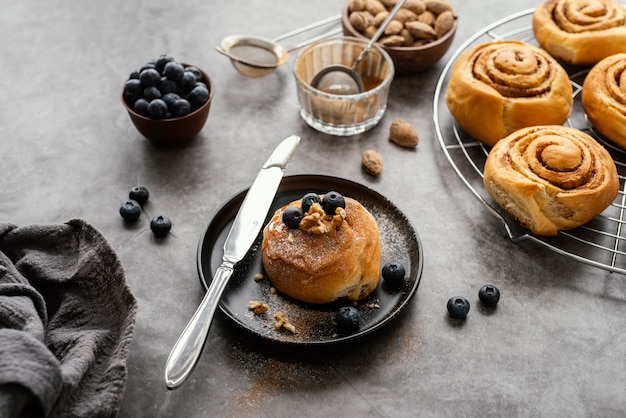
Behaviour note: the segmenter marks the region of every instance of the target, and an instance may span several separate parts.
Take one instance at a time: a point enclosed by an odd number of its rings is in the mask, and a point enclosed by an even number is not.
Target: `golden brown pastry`
[[[326,214],[320,203],[314,202],[306,212],[298,225],[287,225],[283,219],[283,213],[290,208],[302,208],[302,200],[295,201],[277,210],[263,232],[262,253],[262,261],[265,272],[272,285],[281,292],[299,301],[314,304],[324,304],[343,298],[356,301],[364,298],[371,294],[378,285],[380,270],[380,250],[379,229],[376,221],[369,211],[354,199],[345,197],[345,209],[338,209],[334,216]]]
[[[589,135],[577,129],[560,126],[542,126],[521,129],[496,144],[489,153],[484,167],[484,184],[488,192],[497,203],[524,226],[536,234],[549,236],[557,235],[558,231],[575,228],[588,222],[609,206],[617,196],[619,183],[616,166],[609,153]]]
[[[577,65],[593,65],[608,56],[618,53],[626,52],[626,8],[617,1],[609,0],[549,0],[536,8],[533,14],[533,32],[540,45],[554,57],[570,64]]]
[[[540,125],[563,124],[570,115],[572,104],[572,88],[567,73],[556,60],[544,51],[524,42],[513,40],[488,42],[474,47],[460,55],[453,66],[445,98],[448,108],[461,127],[474,138],[489,145],[493,145],[499,140],[519,129],[530,126]]]
[[[626,150],[626,54],[616,54],[604,59],[593,67],[588,74],[583,84],[582,95],[582,104],[589,120],[598,131],[607,138],[622,148]]]

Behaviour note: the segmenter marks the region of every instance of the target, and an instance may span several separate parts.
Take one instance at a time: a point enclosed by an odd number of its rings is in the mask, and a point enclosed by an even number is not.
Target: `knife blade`
[[[167,389],[176,389],[190,376],[199,358],[205,343],[215,311],[236,264],[244,258],[258,236],[280,184],[284,171],[301,139],[299,136],[293,135],[286,138],[278,145],[264,165],[246,194],[225,241],[222,262],[216,271],[208,289],[199,306],[175,344],[166,362],[165,375]]]

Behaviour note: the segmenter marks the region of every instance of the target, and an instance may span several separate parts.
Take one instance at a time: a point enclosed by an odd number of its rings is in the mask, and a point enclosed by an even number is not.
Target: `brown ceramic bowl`
[[[457,19],[455,19],[453,27],[442,37],[427,44],[420,46],[395,47],[383,46],[383,48],[390,56],[393,60],[396,72],[398,75],[415,73],[423,71],[431,67],[439,61],[445,54],[451,45],[455,35],[457,27]],[[349,9],[350,0],[345,5],[342,14],[342,21],[343,33],[347,36],[351,36],[368,40],[368,38],[356,30],[349,21]]]
[[[214,87],[211,79],[207,73],[200,69],[202,76],[202,81],[207,85],[209,92],[209,98],[201,107],[190,113],[182,117],[165,119],[152,119],[137,113],[132,109],[123,97],[123,90],[121,98],[123,104],[127,111],[132,122],[136,128],[142,135],[155,144],[171,146],[186,143],[198,135],[203,128],[208,118],[211,103],[214,93]],[[181,63],[185,67],[191,66],[189,64]]]

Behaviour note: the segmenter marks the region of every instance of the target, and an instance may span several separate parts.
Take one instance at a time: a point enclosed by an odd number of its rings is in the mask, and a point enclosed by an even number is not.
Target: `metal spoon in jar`
[[[349,95],[362,93],[365,89],[361,75],[356,70],[359,65],[368,54],[373,45],[376,43],[388,25],[402,7],[406,0],[399,0],[379,27],[366,46],[357,57],[351,67],[339,64],[330,66],[323,69],[315,75],[311,82],[311,86],[326,93],[344,95]]]
[[[220,46],[215,48],[218,52],[228,57],[235,68],[240,74],[249,77],[262,77],[269,74],[288,61],[289,53],[313,42],[340,33],[342,28],[336,28],[304,41],[289,48],[284,48],[278,42],[291,37],[331,23],[340,22],[342,16],[338,15],[330,17],[283,34],[271,40],[262,37],[247,35],[232,35],[223,39]]]

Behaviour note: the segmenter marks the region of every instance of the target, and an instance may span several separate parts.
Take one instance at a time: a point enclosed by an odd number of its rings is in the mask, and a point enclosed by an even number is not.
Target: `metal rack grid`
[[[624,190],[626,174],[626,153],[606,140],[590,125],[582,108],[581,97],[582,84],[588,70],[581,71],[564,65],[569,75],[573,88],[574,101],[571,115],[565,125],[579,129],[589,134],[605,146],[612,156],[617,166],[620,183],[620,192],[612,204],[601,214],[584,226],[572,230],[560,232],[557,237],[547,237],[536,235],[523,228],[498,205],[491,198],[483,186],[483,170],[485,161],[490,148],[478,142],[467,134],[459,127],[447,108],[444,97],[452,66],[459,55],[473,46],[495,40],[516,39],[538,46],[532,31],[532,16],[534,8],[516,13],[493,23],[475,34],[462,44],[446,64],[437,83],[434,96],[434,110],[433,115],[436,134],[444,153],[461,180],[492,214],[501,220],[510,239],[514,241],[529,240],[560,254],[584,263],[616,273],[626,274],[626,194]]]

